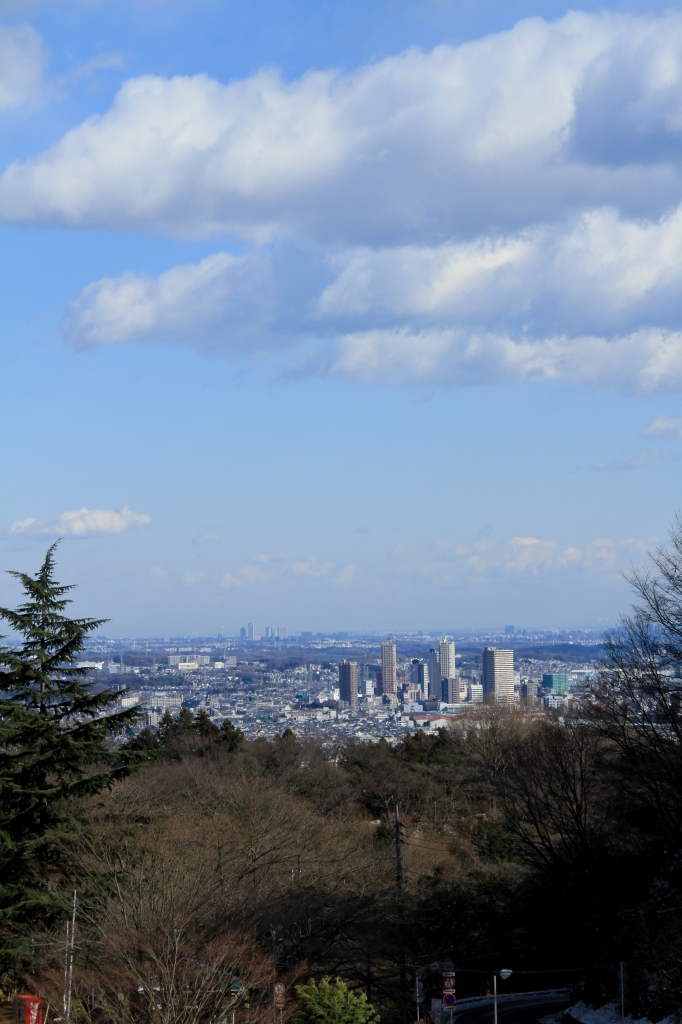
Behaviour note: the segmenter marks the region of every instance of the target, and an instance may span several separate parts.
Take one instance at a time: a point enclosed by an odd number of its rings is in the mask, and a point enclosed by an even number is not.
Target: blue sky
[[[79,2],[0,2],[0,215],[3,480],[0,496],[0,561],[5,568],[34,569],[51,539],[60,535],[59,573],[78,585],[77,611],[110,617],[110,635],[235,632],[244,622],[316,630],[608,625],[631,601],[620,571],[664,539],[678,500],[682,444],[682,5],[533,3],[417,2]],[[0,602],[13,603],[17,591],[7,577],[0,584]]]

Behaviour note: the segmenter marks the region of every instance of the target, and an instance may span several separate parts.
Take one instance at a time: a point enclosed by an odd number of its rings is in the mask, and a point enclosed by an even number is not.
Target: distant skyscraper
[[[246,627],[241,627],[240,629],[240,633],[239,634],[241,640],[246,639],[246,636],[247,632]]]
[[[392,640],[388,639],[381,644],[382,660],[382,693],[395,695],[397,691],[396,646]]]
[[[271,638],[273,635],[273,631],[272,627],[268,626],[267,626],[265,630],[265,638]]]
[[[451,704],[459,703],[459,683],[457,679],[452,677],[444,677],[442,680],[442,693],[441,698],[444,703]]]
[[[247,623],[247,637],[245,637],[249,640],[253,640],[254,636],[254,627],[253,623]]]
[[[278,635],[280,639],[288,639],[288,628],[285,626],[279,626],[278,629]]]
[[[455,645],[453,641],[449,641],[444,638],[440,641],[439,648],[439,656],[440,670],[442,682],[441,700],[449,704],[458,702],[458,685],[456,680],[455,653]]]
[[[427,662],[429,671],[429,686],[428,695],[430,699],[437,700],[441,700],[441,675],[439,653],[434,649],[430,649]]]
[[[410,675],[411,688],[419,688],[424,696],[427,696],[429,692],[429,665],[420,659],[413,659]]]
[[[539,705],[538,688],[538,681],[529,679],[521,686],[521,695],[527,707],[533,707]]]
[[[504,630],[505,635],[514,635],[516,631],[515,626],[513,625],[505,625]]]
[[[339,688],[340,700],[352,707],[357,706],[358,700],[358,662],[342,660],[339,664]]]
[[[456,676],[455,657],[455,642],[442,639],[439,645],[439,657],[441,678],[453,678]]]
[[[513,650],[500,649],[491,647],[485,647],[482,653],[482,683],[484,699],[488,702],[495,702],[512,704],[514,700],[514,685]]]

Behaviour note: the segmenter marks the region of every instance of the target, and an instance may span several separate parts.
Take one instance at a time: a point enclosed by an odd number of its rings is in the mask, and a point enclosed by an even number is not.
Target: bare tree
[[[682,678],[682,517],[678,513],[670,533],[671,547],[656,549],[645,567],[632,569],[625,575],[639,598],[631,613],[623,617],[618,628],[606,636],[604,659],[594,691],[581,712],[601,734],[607,737],[620,753],[619,767],[622,776],[627,782],[630,802],[641,804],[642,811],[654,817],[662,834],[682,841]]]

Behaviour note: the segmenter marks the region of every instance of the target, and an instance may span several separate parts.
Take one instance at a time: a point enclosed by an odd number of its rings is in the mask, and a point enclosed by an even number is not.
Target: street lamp
[[[497,973],[494,973],[493,978],[494,1011],[494,1024],[498,1024],[497,1001]],[[511,975],[513,973],[511,969],[503,969],[499,971],[500,978],[505,982]]]

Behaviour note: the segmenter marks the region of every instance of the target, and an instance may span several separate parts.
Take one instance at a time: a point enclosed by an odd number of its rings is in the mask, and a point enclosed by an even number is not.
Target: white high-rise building
[[[392,640],[388,639],[381,644],[382,660],[382,694],[396,694],[397,690],[397,679],[396,646]]]
[[[514,700],[514,683],[513,650],[500,649],[491,647],[485,647],[482,653],[482,682],[484,701],[489,702],[495,702],[513,704]]]
[[[441,639],[439,646],[439,652],[440,672],[442,678],[455,678],[456,674],[456,670],[455,663],[456,659],[455,654],[455,643],[446,639]]]

